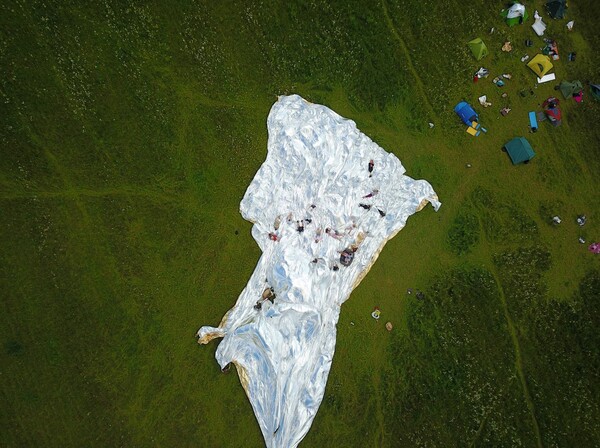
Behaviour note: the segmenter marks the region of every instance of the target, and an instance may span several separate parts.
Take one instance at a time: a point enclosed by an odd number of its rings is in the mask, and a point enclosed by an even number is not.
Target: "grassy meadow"
[[[277,95],[297,93],[354,120],[365,134],[400,158],[411,177],[428,179],[444,204],[437,214],[430,206],[415,215],[385,249],[365,279],[342,308],[335,356],[322,405],[302,447],[591,447],[600,445],[600,260],[577,240],[600,241],[600,102],[593,102],[587,86],[583,104],[561,99],[564,123],[557,129],[542,121],[538,133],[528,134],[528,113],[554,94],[554,82],[537,86],[534,75],[519,59],[526,53],[532,58],[544,43],[531,30],[532,19],[511,29],[500,19],[501,1],[416,0],[340,1],[255,1],[93,2],[14,0],[0,3],[0,402],[0,447],[262,447],[262,435],[236,373],[222,374],[214,358],[217,343],[198,347],[193,335],[201,325],[217,325],[246,284],[260,254],[238,209],[242,196],[266,154],[266,117]],[[600,5],[592,0],[571,1],[566,20],[550,20],[540,0],[527,2],[530,16],[537,7],[548,25],[546,35],[556,39],[561,56],[554,69],[558,79],[600,82]],[[513,166],[501,146],[515,136],[526,136],[538,154],[528,165]],[[488,134],[469,137],[452,108],[464,98],[475,107]],[[482,36],[491,54],[478,63],[465,43]],[[481,65],[491,71],[490,77],[473,84],[472,75]],[[490,81],[504,72],[513,75],[501,89]],[[493,106],[483,109],[476,100],[485,93]],[[383,311],[378,323],[369,315],[375,305]],[[499,50],[507,39],[514,44],[510,54]],[[584,228],[575,223],[578,213],[589,218]],[[504,105],[513,109],[505,118],[498,112]],[[555,213],[564,221],[556,227],[550,223]],[[574,30],[567,33],[566,21],[575,20]],[[424,291],[422,300],[406,289]],[[568,52],[578,53],[574,63],[567,60]]]

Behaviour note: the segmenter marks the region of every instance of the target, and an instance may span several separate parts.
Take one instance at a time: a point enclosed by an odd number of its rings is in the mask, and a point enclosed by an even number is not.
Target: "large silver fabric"
[[[403,228],[408,217],[430,202],[436,210],[441,205],[429,182],[408,178],[399,159],[381,148],[358,130],[355,123],[340,116],[325,106],[312,104],[296,95],[279,97],[268,117],[268,155],[245,193],[240,209],[244,218],[254,223],[252,235],[263,252],[252,275],[233,308],[228,311],[218,327],[202,327],[198,333],[200,343],[207,343],[215,337],[223,337],[215,356],[221,367],[234,363],[269,448],[295,448],[308,432],[322,400],[335,349],[337,324],[341,306],[371,267],[386,242]],[[340,263],[340,252],[347,248],[354,250],[354,259],[348,268]],[[273,302],[260,298],[269,286],[276,293]],[[261,309],[254,308],[257,301],[262,301]],[[374,168],[369,173],[369,163],[372,159]]]

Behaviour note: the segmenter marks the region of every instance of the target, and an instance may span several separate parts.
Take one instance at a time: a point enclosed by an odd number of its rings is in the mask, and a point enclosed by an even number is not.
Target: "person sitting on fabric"
[[[354,258],[354,251],[350,248],[346,248],[341,252],[340,259],[340,263],[344,266],[349,266],[352,262]]]
[[[276,296],[272,287],[267,287],[263,292],[260,299],[255,303],[257,304],[253,307],[257,310],[261,309],[264,302],[268,300],[272,303],[273,303]]]
[[[273,302],[276,296],[272,287],[268,287],[263,291],[262,296],[263,301],[265,300],[269,300],[272,302]]]

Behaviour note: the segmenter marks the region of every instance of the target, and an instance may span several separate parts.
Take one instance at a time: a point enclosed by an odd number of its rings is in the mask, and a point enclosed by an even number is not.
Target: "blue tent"
[[[458,103],[454,109],[457,114],[466,125],[471,126],[473,121],[478,122],[478,115],[470,105],[466,102],[462,101],[462,102]]]

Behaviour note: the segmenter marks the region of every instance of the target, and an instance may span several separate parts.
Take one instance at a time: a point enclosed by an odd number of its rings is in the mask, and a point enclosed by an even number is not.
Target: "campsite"
[[[509,14],[510,3],[495,1],[268,1],[258,2],[107,3],[83,5],[70,2],[18,2],[0,5],[1,114],[0,205],[2,296],[0,370],[2,446],[153,446],[262,447],[266,445],[235,368],[224,374],[214,358],[219,340],[200,347],[194,337],[201,324],[217,325],[245,287],[261,254],[239,204],[267,154],[267,117],[278,96],[297,94],[355,122],[358,129],[400,160],[408,176],[430,182],[443,206],[420,210],[388,244],[340,311],[335,352],[322,403],[301,447],[600,446],[600,255],[591,251],[600,240],[600,60],[599,7],[595,1],[529,1]]]

